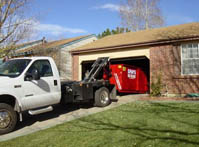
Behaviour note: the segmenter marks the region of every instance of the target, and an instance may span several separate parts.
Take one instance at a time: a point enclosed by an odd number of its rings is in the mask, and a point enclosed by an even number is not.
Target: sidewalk
[[[144,94],[140,94],[138,95],[132,95],[122,96],[118,96],[118,102],[112,102],[112,104],[106,107],[102,108],[95,107],[79,108],[80,107],[68,108],[64,109],[59,106],[55,107],[55,109],[51,112],[38,115],[34,116],[30,116],[28,115],[24,117],[24,121],[18,124],[18,126],[16,130],[15,131],[8,134],[2,135],[0,137],[0,141],[3,141],[26,135],[37,131],[46,129],[54,126],[60,124],[79,118],[87,116],[91,114],[97,113],[100,112],[116,107],[120,106],[120,105],[135,101],[142,97],[146,97],[148,95]]]

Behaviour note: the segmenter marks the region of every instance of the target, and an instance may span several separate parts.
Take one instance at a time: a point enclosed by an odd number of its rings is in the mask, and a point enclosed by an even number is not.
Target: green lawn
[[[0,142],[0,147],[5,147],[9,146],[16,147],[38,147],[42,146],[49,147],[91,147],[95,146],[102,147],[106,146],[113,147],[121,147],[143,146],[150,147],[154,146],[159,147],[172,147],[199,146],[199,103],[185,102],[143,102],[139,101],[125,105],[103,112],[92,115],[76,120],[45,130],[4,142]]]

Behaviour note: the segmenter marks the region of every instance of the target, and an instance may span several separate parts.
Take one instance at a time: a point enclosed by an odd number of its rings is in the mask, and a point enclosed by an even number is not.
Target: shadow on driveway
[[[40,122],[48,120],[59,117],[61,115],[81,109],[88,109],[94,106],[92,105],[94,104],[88,103],[84,104],[69,104],[64,106],[59,104],[60,105],[56,105],[53,107],[53,111],[51,111],[49,112],[36,115],[29,115],[28,112],[25,112],[23,115],[23,120],[22,122],[18,122],[18,123],[15,130],[12,132],[14,132],[23,128],[27,126],[30,126],[36,123],[36,122]]]

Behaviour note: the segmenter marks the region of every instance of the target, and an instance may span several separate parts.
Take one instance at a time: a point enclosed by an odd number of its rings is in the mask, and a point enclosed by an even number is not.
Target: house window
[[[183,75],[199,75],[199,43],[189,43],[191,44],[186,44],[182,45],[181,50],[182,55],[181,58],[182,56],[181,64],[182,62],[181,66],[182,70],[181,71]]]

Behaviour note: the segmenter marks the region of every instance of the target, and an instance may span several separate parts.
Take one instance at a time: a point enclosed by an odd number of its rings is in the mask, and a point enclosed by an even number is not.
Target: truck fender
[[[0,96],[0,102],[4,102],[4,100],[1,100],[2,97],[3,99],[7,97],[8,97],[13,100],[15,101],[13,102],[15,103],[11,104],[14,109],[14,111],[18,112],[19,116],[19,120],[22,121],[22,115],[21,106],[17,98],[11,95],[7,94],[3,93],[5,94],[1,94]],[[5,99],[5,102],[5,103],[10,104],[8,101],[7,103]]]
[[[0,89],[0,100],[2,96],[3,97],[6,97],[7,96],[12,98],[15,99],[14,110],[18,112],[22,112],[21,111],[22,106],[18,97],[13,94],[15,93],[11,93],[4,90]]]

